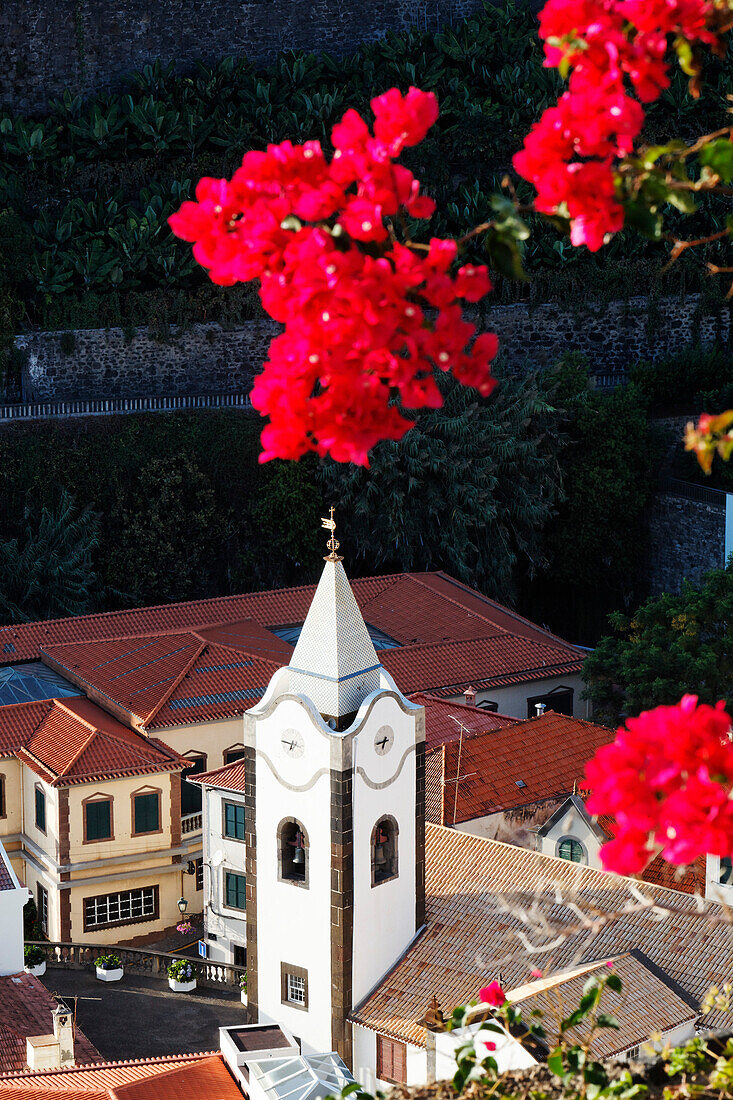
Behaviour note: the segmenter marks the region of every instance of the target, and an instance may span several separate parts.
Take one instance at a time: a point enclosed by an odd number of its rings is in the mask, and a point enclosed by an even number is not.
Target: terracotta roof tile
[[[508,725],[516,724],[517,718],[486,710],[477,706],[453,702],[425,692],[414,692],[409,697],[412,702],[425,708],[426,714],[426,747],[429,751],[448,741],[456,741],[460,739],[461,725],[464,729],[464,736],[500,729]]]
[[[124,1062],[102,1062],[93,1066],[68,1068],[60,1070],[0,1077],[0,1099],[8,1100],[34,1100],[38,1098],[72,1100],[185,1100],[241,1100],[241,1094],[219,1053],[198,1053]]]
[[[378,987],[351,1015],[357,1024],[424,1046],[425,1032],[418,1022],[435,994],[445,1014],[475,998],[480,987],[501,974],[504,987],[510,990],[524,984],[535,966],[551,973],[639,949],[681,997],[700,1003],[712,984],[723,985],[733,970],[733,937],[728,923],[710,918],[723,915],[721,907],[669,890],[501,843],[430,824],[426,825],[426,929]],[[703,1018],[703,1023],[730,1027],[730,1013]]]
[[[0,707],[0,757],[13,755],[16,749],[27,743],[35,730],[54,705],[52,700],[34,702],[20,703]]]
[[[453,797],[447,798],[447,824],[468,821],[494,813],[570,794],[576,782],[582,780],[585,766],[599,748],[614,739],[614,731],[587,721],[547,711],[543,715],[508,725],[498,730],[464,739],[462,746],[454,741],[445,745],[444,777],[446,785],[452,791],[459,776],[458,763],[460,750],[460,776],[453,820]]]
[[[245,763],[241,761],[236,761],[205,773],[201,773],[190,778],[189,782],[204,783],[230,791],[245,793]]]
[[[26,1070],[26,1036],[52,1033],[52,1012],[57,1006],[57,1001],[35,976],[24,973],[14,976],[0,977],[0,1074]],[[75,1042],[75,1057],[80,1064],[101,1061],[101,1055],[82,1032],[77,1028]],[[4,1093],[0,1085],[0,1097]]]
[[[629,953],[613,958],[613,971],[622,981],[621,993],[606,989],[602,995],[601,1010],[615,1016],[621,1026],[617,1029],[606,1028],[595,1032],[589,1049],[595,1058],[612,1057],[647,1040],[652,1033],[664,1033],[686,1022],[694,1021],[700,1014],[643,961],[643,956]],[[509,993],[509,1000],[526,1011],[538,1010],[543,1013],[542,1022],[551,1049],[560,1039],[559,1024],[579,1004],[585,983],[595,970],[602,976],[606,971],[606,960],[594,965],[581,967],[547,982],[542,980]],[[588,1034],[589,1026],[587,1022],[567,1033],[570,1042],[583,1042]]]
[[[198,721],[212,720],[237,715],[250,708],[264,693],[272,676],[282,665],[257,655],[238,652],[220,645],[208,644],[188,669],[185,675],[148,724],[148,728],[163,728]]]
[[[120,723],[100,707],[83,697],[54,702],[25,747],[17,750],[17,757],[53,786],[64,786],[108,778],[155,773],[182,769],[188,763],[158,740],[152,740]]]

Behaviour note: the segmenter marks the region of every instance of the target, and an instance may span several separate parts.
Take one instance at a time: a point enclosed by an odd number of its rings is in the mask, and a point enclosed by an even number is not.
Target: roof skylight
[[[0,706],[74,696],[79,696],[83,694],[77,687],[41,662],[37,661],[0,668]]]

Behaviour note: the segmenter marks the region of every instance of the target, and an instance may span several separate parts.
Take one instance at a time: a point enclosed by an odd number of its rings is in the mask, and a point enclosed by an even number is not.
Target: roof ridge
[[[7,1073],[0,1073],[0,1081],[13,1078],[46,1077],[58,1074],[65,1076],[92,1071],[101,1071],[125,1067],[159,1064],[175,1061],[193,1061],[211,1057],[221,1057],[221,1051],[217,1050],[212,1051],[192,1052],[154,1056],[147,1058],[130,1059],[115,1061],[94,1062],[35,1071],[31,1070],[12,1071]]]
[[[148,723],[152,722],[157,714],[168,701],[173,693],[187,676],[195,662],[197,661],[207,646],[207,642],[194,632],[187,632],[199,640],[200,644],[197,650],[193,655],[190,661],[185,666],[171,684],[170,689],[148,715],[142,721],[143,726],[147,728]]]
[[[419,575],[411,573],[407,574],[407,576],[418,584],[438,595],[457,606],[471,615],[474,615],[478,618],[484,619],[488,622],[491,622],[494,627],[503,633],[511,633],[498,624],[493,622],[484,616],[478,613],[471,611],[452,597],[444,593],[436,593],[436,590],[428,585],[423,581],[419,579]],[[443,574],[441,570],[436,572],[431,572],[431,575],[445,576],[446,579],[453,580],[447,575]],[[473,594],[477,594],[488,601],[488,598],[472,589],[467,589]],[[496,605],[500,607],[504,605]]]
[[[566,641],[543,626],[533,622],[507,606],[493,600],[477,590],[471,588],[458,579],[451,576],[442,570],[431,572],[431,575],[439,576],[455,586],[460,587],[481,600],[501,608],[503,612],[550,637],[559,642],[572,648],[581,649],[572,643]]]

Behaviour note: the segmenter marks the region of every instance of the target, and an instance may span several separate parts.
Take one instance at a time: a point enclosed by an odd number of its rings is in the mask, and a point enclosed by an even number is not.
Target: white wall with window
[[[540,827],[537,834],[537,850],[544,854],[597,868],[602,868],[599,853],[601,845],[608,839],[586,810],[582,800],[578,795],[568,797]]]
[[[242,964],[246,947],[245,817],[244,796],[241,792],[230,792],[204,787],[202,803],[204,813],[202,875],[205,933],[209,958],[215,961]]]
[[[28,889],[21,885],[14,872],[6,852],[0,842],[0,929],[3,933],[0,937],[0,976],[15,974],[23,969],[24,930],[23,921],[23,907],[30,896]]]
[[[568,691],[572,692],[572,715],[577,718],[592,719],[591,702],[582,698],[585,685],[579,673],[541,680],[531,681],[502,687],[478,688],[474,703],[479,706],[484,702],[496,703],[499,712],[524,719],[534,714],[533,700],[540,699],[546,702],[548,709],[552,709],[551,693],[557,692],[557,711],[567,713]],[[465,697],[461,692],[448,698],[458,703],[465,702]]]
[[[706,880],[705,895],[706,899],[721,903],[729,906],[733,905],[733,856],[723,857],[708,854],[706,858]]]

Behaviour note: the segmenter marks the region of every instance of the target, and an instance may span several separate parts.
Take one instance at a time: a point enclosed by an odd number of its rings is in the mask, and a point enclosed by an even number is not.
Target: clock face
[[[281,735],[281,745],[284,755],[289,758],[297,758],[302,756],[304,752],[304,741],[300,732],[294,729],[287,729]]]
[[[394,742],[394,732],[389,725],[384,725],[380,727],[375,736],[374,743],[375,751],[380,755],[386,755],[390,750]]]

